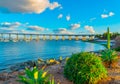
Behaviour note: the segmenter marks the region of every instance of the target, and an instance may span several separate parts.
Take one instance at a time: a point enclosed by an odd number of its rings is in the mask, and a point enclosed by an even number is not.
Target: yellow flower
[[[42,69],[43,70],[47,67],[45,66],[43,66]]]
[[[62,56],[61,55],[59,59],[62,60]]]
[[[37,81],[38,77],[38,72],[37,70],[34,74],[34,77]]]
[[[60,62],[56,61],[56,64],[60,64]]]
[[[67,58],[64,60],[68,61],[69,57],[65,57]]]
[[[46,76],[47,72],[45,72],[42,74],[42,78],[44,78]]]
[[[52,59],[48,61],[50,62],[51,63],[55,62],[56,61]]]

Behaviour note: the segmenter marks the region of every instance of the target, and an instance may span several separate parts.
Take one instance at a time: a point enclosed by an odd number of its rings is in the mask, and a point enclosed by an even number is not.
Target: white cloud
[[[74,30],[80,28],[81,24],[80,26],[80,23],[74,23],[76,24],[71,24],[70,27],[71,30]]]
[[[74,33],[69,31],[65,28],[60,28],[52,31],[55,33],[60,34],[72,34]]]
[[[0,0],[0,7],[5,8],[7,10],[9,11],[7,12],[21,13],[40,13],[44,12],[48,7],[51,11],[52,10],[58,7],[61,7],[60,3],[59,5],[58,2],[56,2],[50,3],[49,0],[11,0],[13,1],[7,0]],[[5,11],[0,10],[3,12]]]
[[[94,26],[85,25],[87,26],[84,26],[85,29],[91,33],[95,33],[95,31],[93,27]]]
[[[42,27],[35,25],[37,26],[29,26],[28,25],[27,30],[36,31],[44,31],[49,29],[47,29]]]
[[[115,15],[112,11],[111,13],[110,11],[109,16],[114,16]]]
[[[102,14],[101,17],[104,18],[108,18],[110,16],[106,14]]]
[[[9,28],[0,28],[0,33],[23,33],[22,30],[15,29]]]
[[[29,25],[29,23],[23,23],[25,24],[18,22],[10,22],[12,23],[8,22],[2,22],[4,23],[0,23],[0,32],[3,33],[14,33],[12,32],[17,33],[35,33],[44,32],[45,30],[45,32],[49,30],[48,28],[44,28],[36,25],[32,26]]]
[[[111,12],[107,13],[109,14],[101,14],[101,18],[106,18],[111,17],[115,15],[115,13]]]
[[[0,23],[0,27],[3,28],[15,28],[21,26],[21,23],[19,22],[12,22],[14,23],[7,22],[2,22],[4,23]]]
[[[49,9],[52,10],[58,7],[62,7],[60,6],[62,5],[57,2],[52,2],[54,3],[49,4]]]
[[[63,17],[63,14],[59,14],[58,16],[58,20],[59,19]]]
[[[68,21],[71,19],[70,15],[67,15],[66,18],[67,22]]]
[[[96,17],[92,17],[94,18],[90,18],[90,22],[94,21],[95,19],[96,21]]]

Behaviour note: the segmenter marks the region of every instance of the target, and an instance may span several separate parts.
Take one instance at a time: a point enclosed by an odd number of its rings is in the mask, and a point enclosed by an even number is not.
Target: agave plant
[[[63,59],[61,55],[59,58],[60,63],[61,62],[62,62]]]
[[[31,70],[27,68],[26,68],[25,72],[25,76],[21,76],[20,74],[19,79],[21,80],[17,80],[20,82],[24,84],[55,84],[54,80],[52,80],[54,79],[50,80],[50,75],[48,75],[48,71],[43,71],[43,69],[39,70],[35,67],[34,66],[33,70]],[[51,83],[51,81],[52,81],[52,82]]]
[[[101,57],[104,63],[106,63],[109,67],[110,69],[112,65],[112,64],[117,62],[118,60],[117,54],[116,51],[109,49],[106,50],[101,53]]]

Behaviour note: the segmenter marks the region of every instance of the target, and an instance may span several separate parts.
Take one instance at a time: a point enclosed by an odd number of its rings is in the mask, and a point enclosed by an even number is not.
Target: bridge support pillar
[[[79,40],[79,37],[77,36],[75,36],[75,40]]]
[[[16,36],[16,40],[19,40],[19,37],[17,33]]]
[[[68,39],[71,40],[72,40],[72,36],[69,36]]]
[[[36,36],[36,41],[39,41],[39,35]]]
[[[94,38],[94,36],[89,36],[89,40],[93,40]]]
[[[58,40],[59,40],[59,36],[57,34],[55,39]]]
[[[43,40],[46,40],[46,37],[47,36],[43,35]]]
[[[66,37],[62,36],[62,40],[65,40],[65,38]]]
[[[49,39],[52,40],[52,35],[49,35]]]
[[[84,41],[87,40],[86,36],[82,36],[82,40]]]
[[[11,34],[8,34],[8,39],[11,40],[13,40],[11,38]]]
[[[24,37],[23,40],[26,41],[26,35],[24,33]]]
[[[30,36],[30,42],[32,39],[32,33]]]

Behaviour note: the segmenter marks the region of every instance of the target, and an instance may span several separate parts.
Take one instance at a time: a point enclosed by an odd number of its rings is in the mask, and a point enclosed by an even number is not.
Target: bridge
[[[16,42],[20,40],[28,41],[35,40],[37,41],[42,40],[93,40],[94,39],[96,34],[35,34],[29,33],[31,34],[25,33],[0,33],[0,41],[5,41],[3,42],[11,41]]]

